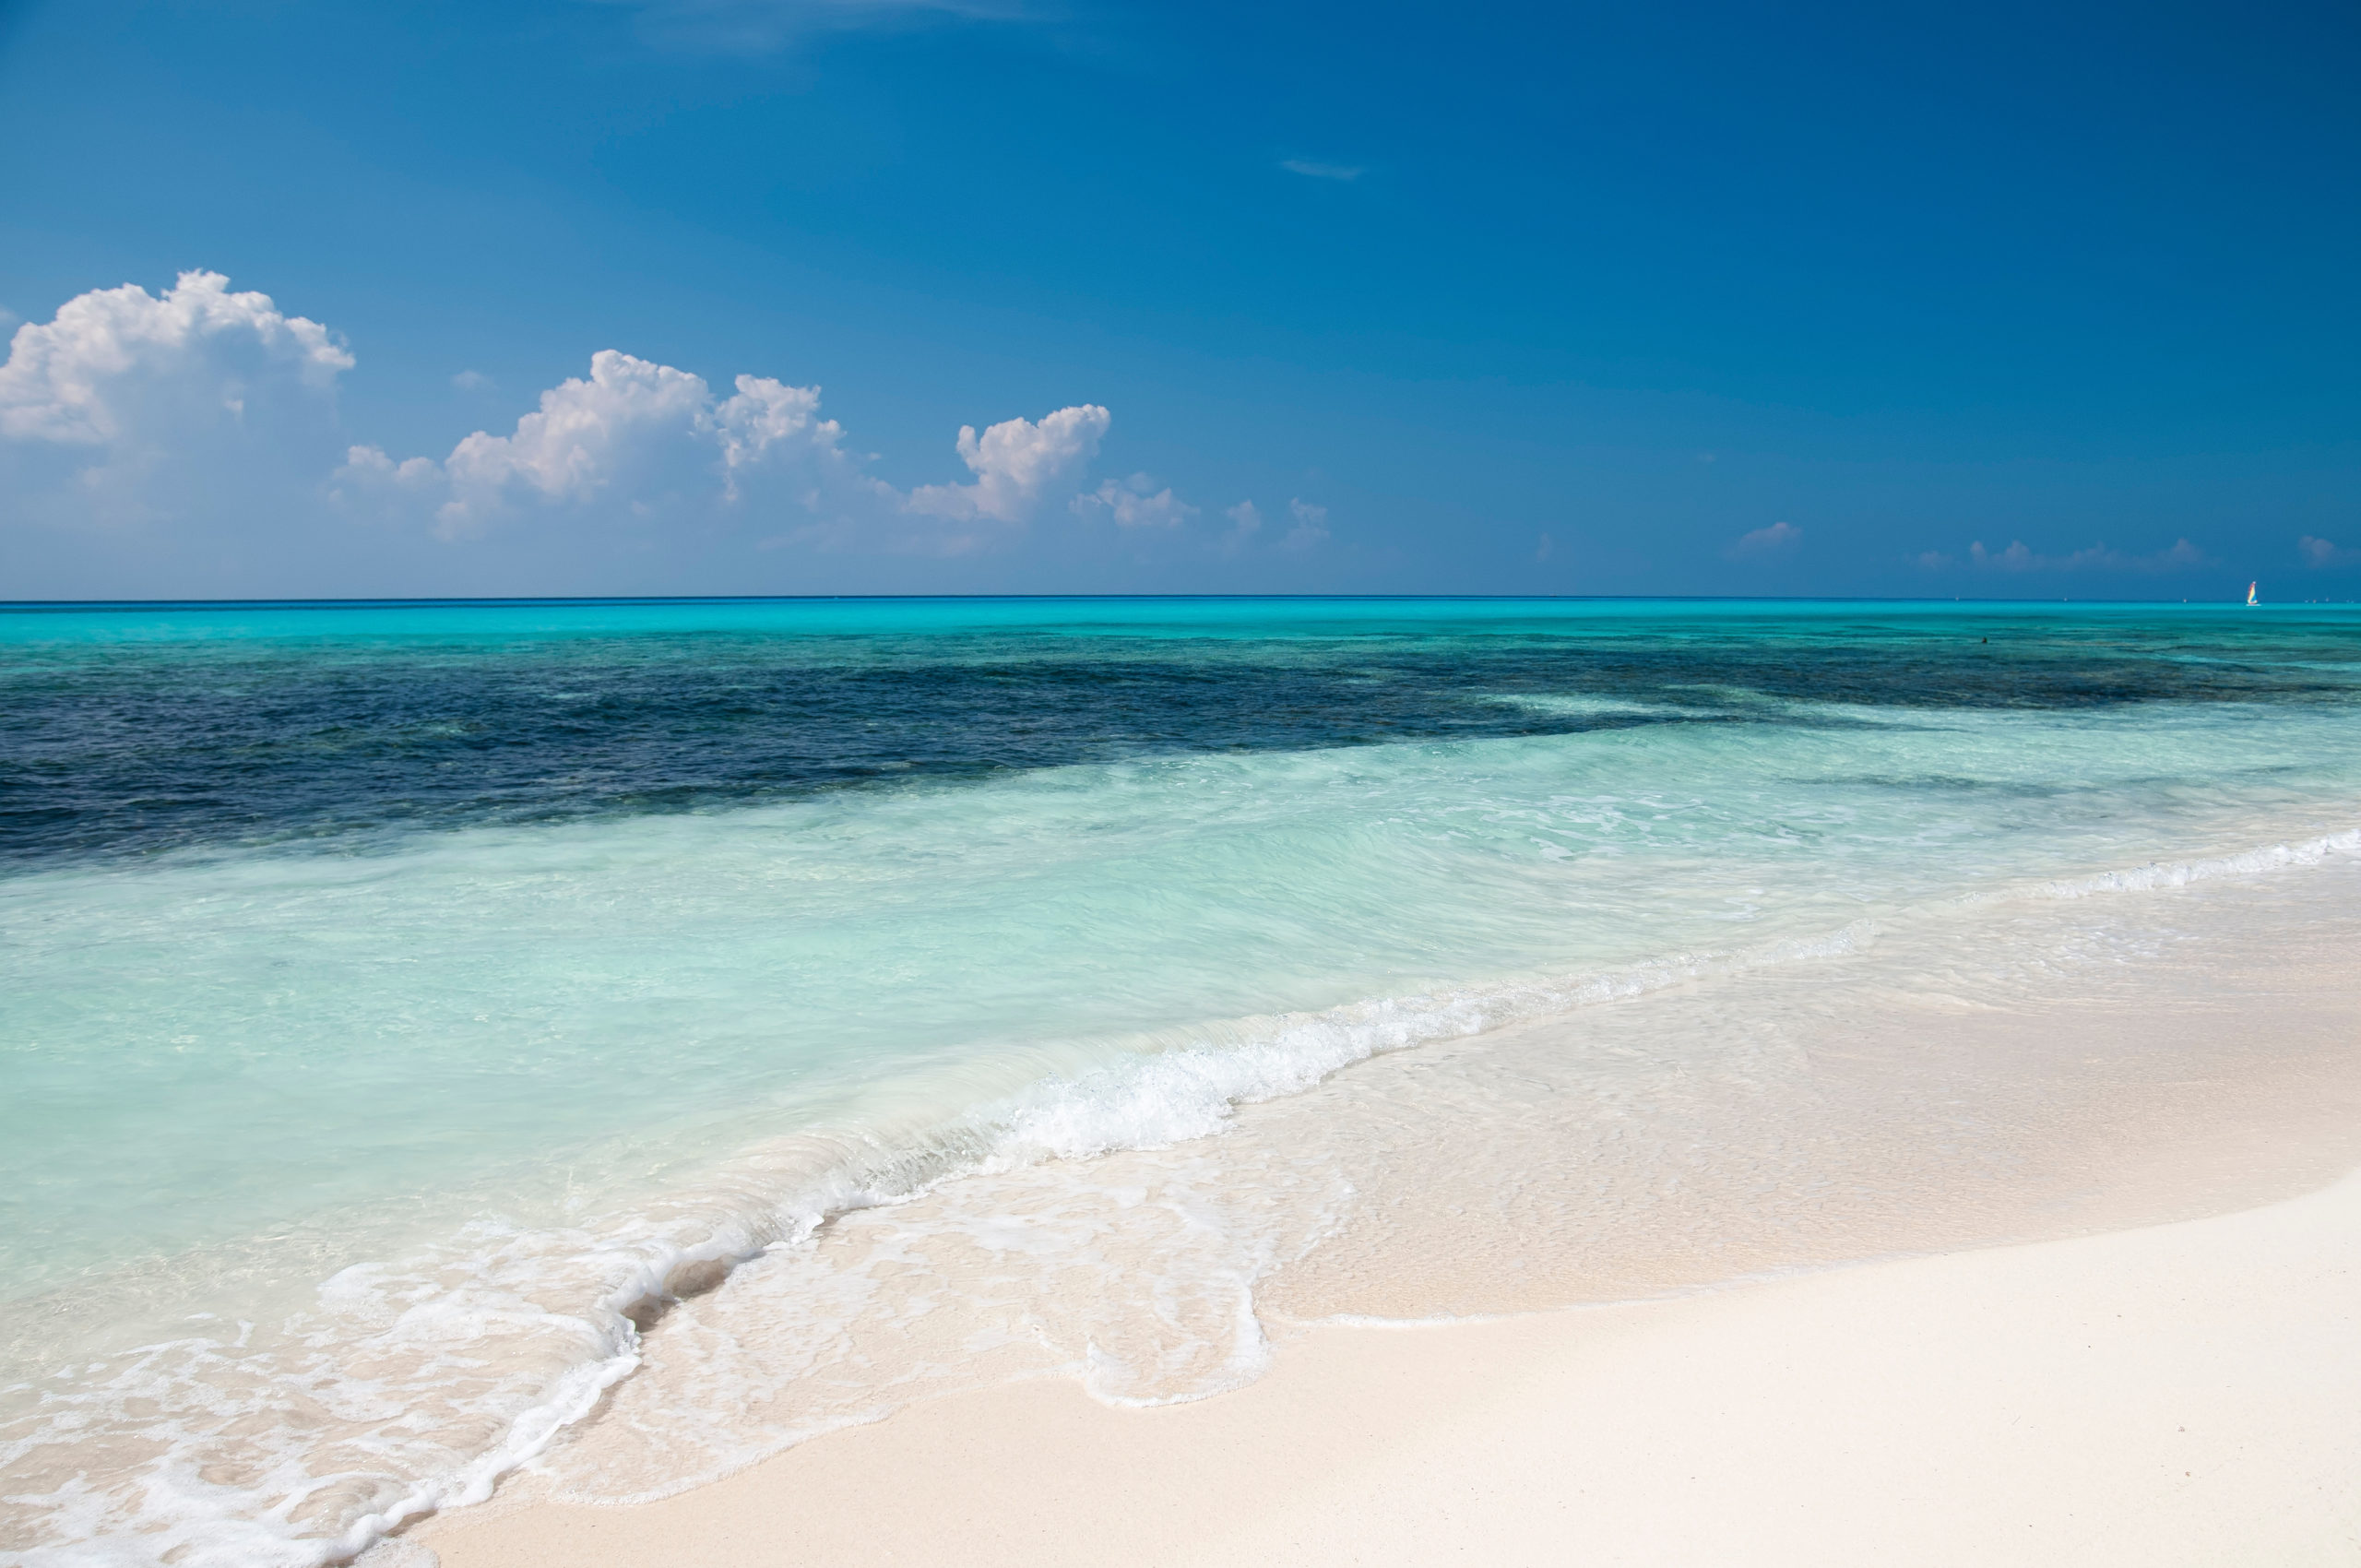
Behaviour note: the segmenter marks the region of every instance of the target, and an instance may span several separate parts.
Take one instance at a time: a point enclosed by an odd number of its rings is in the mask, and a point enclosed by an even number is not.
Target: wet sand
[[[1246,1110],[1220,1147],[1222,1181],[1249,1182],[1260,1144],[1287,1150],[1346,1114],[1400,1141],[1362,1140],[1349,1179],[1373,1225],[1347,1225],[1258,1289],[1274,1357],[1260,1380],[1212,1398],[1143,1409],[1094,1401],[1073,1376],[1042,1375],[916,1400],[882,1421],[830,1432],[679,1495],[623,1506],[567,1502],[550,1473],[513,1478],[491,1505],[427,1521],[365,1558],[368,1568],[496,1568],[855,1563],[2297,1563],[2361,1562],[2361,1017],[2340,900],[2271,909],[2228,889],[2202,898],[2213,939],[2085,970],[2070,986],[1995,1007],[1948,997],[1938,983],[1821,1007],[1809,973],[1743,992],[1701,992],[1588,1019],[1594,1058],[1621,1027],[1657,1031],[1683,1006],[1778,1020],[1788,1075],[1700,1073],[1650,1146],[1650,1182],[1594,1194],[1562,1170],[1472,1203],[1427,1142],[1427,1117],[1496,1117],[1506,1139],[1560,1135],[1561,1121],[1517,1131],[1506,1104],[1464,1099],[1539,1080],[1548,1041],[1493,1037],[1365,1063],[1311,1094]],[[1617,1223],[1585,1238],[1566,1226],[1612,1197]],[[1753,1116],[1776,1083],[1808,1086],[1769,1123]],[[1702,1152],[1693,1169],[1671,1158],[1679,1126]]]
[[[799,1448],[714,1485],[636,1508],[527,1505],[448,1518],[415,1534],[449,1568],[540,1568],[541,1564],[1166,1563],[2333,1563],[2361,1556],[2361,1178],[2314,1195],[2240,1214],[2094,1237],[1840,1269],[1674,1301],[1413,1329],[1323,1327],[1288,1349],[1261,1383],[1217,1399],[1147,1411],[1109,1408],[1065,1382],[1038,1382],[943,1399]]]

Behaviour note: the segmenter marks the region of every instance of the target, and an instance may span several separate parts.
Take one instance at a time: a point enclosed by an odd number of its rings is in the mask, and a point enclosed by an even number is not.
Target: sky
[[[2361,18],[2349,6],[1230,4],[1226,0],[482,0],[333,6],[273,0],[0,0],[0,600],[611,593],[1356,592],[1805,594],[2074,599],[2355,598],[2361,589]]]

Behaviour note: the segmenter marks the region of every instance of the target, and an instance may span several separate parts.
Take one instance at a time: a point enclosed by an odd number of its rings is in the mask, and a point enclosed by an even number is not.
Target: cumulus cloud
[[[618,508],[640,517],[742,502],[752,486],[801,504],[809,511],[887,493],[842,449],[840,425],[819,417],[819,389],[741,374],[733,397],[718,398],[701,376],[610,350],[593,355],[588,378],[570,378],[540,394],[537,410],[521,417],[510,435],[471,433],[442,461],[418,457],[397,463],[377,446],[353,446],[331,481],[337,500],[368,497],[432,504],[434,532],[447,540],[479,535],[528,506],[586,512]]]
[[[1281,160],[1279,167],[1287,172],[1311,178],[1341,182],[1352,182],[1367,172],[1363,167],[1297,159]]]
[[[1325,505],[1311,504],[1299,499],[1290,499],[1289,511],[1296,523],[1281,542],[1284,548],[1301,551],[1314,547],[1331,537],[1327,524],[1328,509]]]
[[[845,448],[842,425],[820,414],[820,389],[742,374],[725,398],[697,374],[611,350],[593,354],[589,375],[552,386],[507,435],[472,433],[440,461],[419,457],[397,462],[375,446],[354,446],[333,477],[333,496],[348,505],[431,508],[434,533],[448,540],[477,537],[525,517],[555,517],[585,523],[708,522],[734,512],[786,527],[771,540],[957,555],[986,547],[1029,521],[1048,493],[1076,481],[1111,421],[1107,410],[1088,404],[959,433],[955,450],[976,478],[969,483],[920,486],[906,494],[867,472],[863,457]]]
[[[2308,566],[2319,568],[2361,564],[2361,549],[2338,547],[2332,540],[2311,535],[2304,535],[2299,538],[2297,544],[2298,552]]]
[[[2184,537],[2166,549],[2147,555],[2131,555],[2099,543],[2061,556],[2044,555],[2029,549],[2022,540],[2014,540],[2003,550],[1990,551],[1979,540],[1971,543],[1967,557],[1975,567],[2015,573],[2094,570],[2147,572],[2168,571],[2211,564],[2210,559],[2189,540]]]
[[[10,568],[21,585],[53,582],[60,592],[114,592],[137,576],[162,592],[244,591],[295,583],[298,558],[329,570],[368,560],[367,591],[394,573],[412,582],[452,581],[452,548],[468,548],[515,580],[580,581],[630,561],[629,579],[680,570],[684,550],[801,543],[836,551],[953,555],[1007,544],[1052,505],[1135,529],[1180,527],[1197,510],[1144,476],[1089,488],[1086,473],[1112,421],[1107,409],[1087,403],[958,432],[955,447],[968,478],[904,491],[878,477],[821,406],[820,388],[745,374],[722,389],[688,371],[608,349],[591,356],[587,373],[548,387],[509,429],[475,430],[439,456],[397,456],[340,430],[334,394],[355,359],[328,329],[210,272],[189,272],[159,297],[131,284],[69,300],[52,322],[18,327],[0,373],[0,525],[48,524],[38,550],[20,529]],[[489,395],[489,379],[463,371],[453,385]]]
[[[162,521],[203,504],[231,475],[242,495],[285,465],[332,448],[337,379],[355,363],[350,352],[319,323],[282,313],[265,293],[231,291],[220,274],[190,270],[159,297],[134,284],[87,292],[65,303],[51,321],[18,327],[0,373],[0,436],[18,500],[32,514],[50,523]]]
[[[1096,491],[1075,496],[1070,506],[1080,517],[1106,516],[1123,528],[1172,528],[1196,515],[1199,509],[1179,499],[1169,486],[1157,490],[1147,474],[1136,472],[1126,481],[1104,481]]]
[[[1045,493],[1074,479],[1094,456],[1112,419],[1108,410],[1095,405],[1080,405],[1057,410],[1036,423],[1019,417],[990,426],[979,436],[972,426],[962,426],[956,442],[957,454],[978,479],[969,484],[921,486],[910,493],[907,505],[912,513],[951,520],[1020,523],[1029,517]]]
[[[1766,527],[1750,531],[1739,538],[1725,553],[1734,559],[1759,557],[1784,552],[1797,543],[1804,531],[1790,522],[1777,521]]]
[[[191,271],[158,298],[134,283],[83,294],[65,303],[49,324],[27,324],[15,331],[6,362],[0,365],[0,437],[94,447],[164,434],[158,426],[194,412],[210,422],[242,420],[252,398],[271,397],[290,384],[314,393],[327,393],[354,359],[318,323],[280,314],[267,294],[231,293],[222,274]]]

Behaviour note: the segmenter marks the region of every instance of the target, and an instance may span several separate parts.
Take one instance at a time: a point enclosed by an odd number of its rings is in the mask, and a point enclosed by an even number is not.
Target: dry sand
[[[386,1557],[440,1556],[444,1568],[634,1565],[1263,1563],[2339,1563],[2361,1562],[2361,1176],[2318,1194],[2245,1213],[2094,1237],[1869,1265],[1655,1302],[1421,1328],[1323,1327],[1289,1348],[1264,1381],[1217,1400],[1144,1411],[1097,1406],[1068,1382],[1036,1382],[937,1401],[796,1449],[718,1483],[664,1502],[623,1508],[501,1506],[430,1522]]]

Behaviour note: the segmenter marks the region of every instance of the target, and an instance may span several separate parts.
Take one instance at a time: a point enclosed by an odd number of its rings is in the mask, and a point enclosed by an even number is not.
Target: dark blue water
[[[1883,707],[2076,708],[2149,702],[2350,702],[2361,689],[2361,616],[2349,610],[1518,600],[1040,600],[0,609],[0,861],[125,855],[519,822],[711,809],[851,788],[897,788],[1142,754],[1314,749],[1394,742],[1548,734],[1633,725],[1842,721],[1758,699]],[[1552,709],[1533,698],[1627,699],[1646,710]]]

